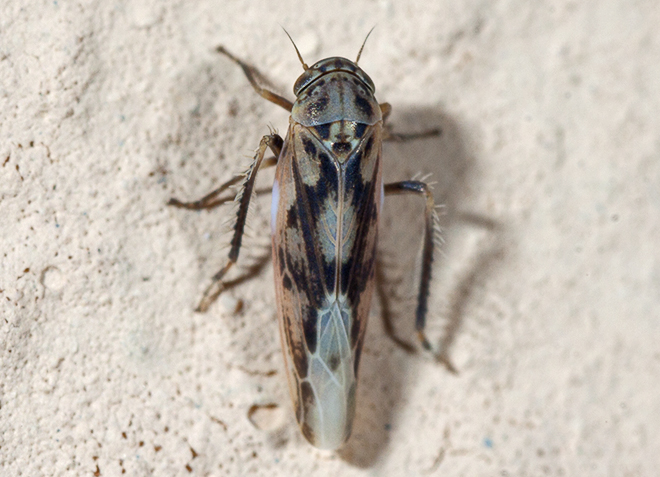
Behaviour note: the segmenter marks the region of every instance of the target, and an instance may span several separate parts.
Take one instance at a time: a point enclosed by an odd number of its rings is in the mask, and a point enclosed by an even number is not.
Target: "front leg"
[[[417,133],[392,133],[387,126],[384,129],[383,141],[400,142],[404,142],[412,140],[421,139],[432,137],[437,137],[441,135],[441,130],[438,128],[434,128]],[[384,125],[392,112],[392,106],[388,103],[382,103],[380,106]]]
[[[254,90],[265,99],[278,105],[290,112],[293,107],[293,103],[285,98],[261,87],[255,78],[261,74],[253,67],[234,56],[222,46],[218,46],[216,49],[217,52],[223,54],[240,66]]]

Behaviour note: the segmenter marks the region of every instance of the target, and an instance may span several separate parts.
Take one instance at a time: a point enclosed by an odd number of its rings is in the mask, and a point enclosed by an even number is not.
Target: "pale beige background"
[[[660,128],[660,8],[656,1],[543,2],[511,1],[337,2],[255,1],[93,2],[8,0],[0,6],[0,303],[0,467],[2,476],[75,475],[277,475],[654,476],[660,464]],[[224,228],[232,207],[197,214],[164,206],[169,197],[197,198],[245,166],[269,125],[284,133],[288,114],[254,94],[238,67],[213,52],[219,43],[261,68],[277,91],[287,95],[302,69],[279,23],[288,29],[308,63],[334,54],[354,58],[366,33],[376,24],[360,63],[377,84],[377,98],[394,104],[393,126],[401,132],[441,126],[442,138],[386,147],[386,177],[393,180],[432,172],[437,200],[445,205],[442,223],[446,242],[438,259],[428,331],[456,373],[423,354],[408,355],[384,335],[379,303],[375,303],[364,352],[354,437],[340,454],[320,453],[306,444],[295,427],[282,369],[269,264],[258,277],[229,291],[204,316],[191,311],[212,274],[223,264],[227,249]],[[413,198],[387,199],[381,240],[394,321],[401,336],[412,340],[412,280],[422,204]],[[268,255],[268,195],[256,201],[244,264]],[[264,173],[263,188],[273,179]]]

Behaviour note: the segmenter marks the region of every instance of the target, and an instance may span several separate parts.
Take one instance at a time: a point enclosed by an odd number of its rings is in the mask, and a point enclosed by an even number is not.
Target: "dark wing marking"
[[[362,141],[342,167],[319,139],[307,129],[292,123],[278,165],[275,223],[273,239],[275,282],[282,338],[290,386],[298,421],[304,434],[310,442],[318,447],[335,448],[346,440],[350,433],[355,406],[355,385],[360,348],[364,335],[373,285],[373,271],[378,215],[381,197],[380,152],[380,125],[368,128]]]

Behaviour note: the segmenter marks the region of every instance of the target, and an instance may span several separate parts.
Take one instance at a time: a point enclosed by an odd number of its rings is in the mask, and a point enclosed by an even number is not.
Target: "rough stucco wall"
[[[658,349],[660,314],[660,62],[660,9],[657,2],[526,2],[522,1],[354,2],[212,2],[26,2],[10,0],[0,5],[0,314],[0,467],[3,475],[485,475],[654,475],[660,463],[660,356]],[[386,146],[386,179],[405,179],[417,173],[433,173],[437,201],[446,205],[442,221],[446,243],[438,259],[428,331],[457,373],[421,354],[409,355],[384,335],[379,304],[375,304],[364,351],[354,436],[343,452],[321,453],[306,445],[294,424],[282,369],[270,269],[227,292],[205,315],[191,311],[211,276],[223,263],[230,206],[203,214],[166,208],[169,197],[198,198],[245,166],[269,124],[284,133],[288,114],[256,96],[237,67],[212,51],[219,43],[261,68],[275,89],[291,97],[290,87],[302,69],[278,23],[288,28],[308,63],[333,54],[354,58],[367,31],[377,23],[360,63],[376,82],[378,99],[394,104],[393,127],[401,132],[441,126],[442,138]],[[381,240],[399,335],[412,338],[410,290],[422,205],[412,197],[387,199]],[[268,196],[261,196],[255,205],[246,263],[268,254]]]

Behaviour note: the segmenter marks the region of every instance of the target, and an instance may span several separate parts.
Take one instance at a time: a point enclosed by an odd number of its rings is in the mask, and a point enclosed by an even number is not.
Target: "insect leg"
[[[384,129],[383,141],[402,142],[413,140],[440,136],[441,131],[438,127],[417,133],[392,133],[386,126]],[[382,103],[380,106],[384,124],[392,112],[392,106],[388,103]]]
[[[382,118],[384,124],[387,120],[392,111],[392,105],[386,102],[379,105],[381,110]]]
[[[385,266],[381,257],[377,256],[375,272],[375,291],[378,297],[381,308],[380,312],[383,324],[385,334],[407,353],[414,353],[415,349],[413,345],[398,337],[394,328],[392,316],[391,303],[392,296],[390,290],[387,290],[384,270]]]
[[[264,156],[267,148],[270,148],[276,158],[279,157],[283,144],[283,140],[278,134],[271,134],[263,137],[255,154],[254,160],[245,177],[242,190],[237,198],[239,205],[237,213],[237,217],[231,242],[231,247],[228,256],[228,261],[224,267],[212,277],[212,283],[206,290],[200,303],[196,310],[204,313],[213,302],[225,288],[222,279],[227,272],[236,262],[238,258],[240,250],[248,213],[250,200],[254,189],[257,174],[264,161]],[[277,163],[275,158],[271,165]]]
[[[403,181],[384,185],[384,191],[386,195],[397,194],[411,193],[424,196],[426,200],[424,238],[422,248],[422,257],[420,283],[418,293],[416,313],[416,328],[420,341],[425,349],[431,350],[431,346],[424,333],[426,314],[427,314],[430,283],[432,276],[433,248],[434,248],[434,234],[436,227],[436,216],[433,196],[428,185],[426,183],[418,181]]]
[[[253,88],[257,93],[267,100],[272,102],[282,107],[291,113],[293,103],[283,97],[261,87],[255,78],[260,75],[256,69],[250,65],[237,58],[230,53],[222,46],[218,46],[216,49],[217,52],[223,54],[240,66]]]
[[[424,131],[417,133],[394,133],[385,128],[383,136],[383,141],[399,142],[403,142],[412,140],[421,139],[432,137],[436,137],[441,135],[441,131],[439,128],[435,128]]]
[[[222,199],[217,199],[215,198],[230,187],[245,179],[245,175],[236,175],[213,191],[196,201],[188,202],[183,202],[175,198],[171,198],[166,205],[193,210],[212,209],[221,205],[229,201],[234,200],[234,196],[230,196]],[[266,168],[276,165],[277,161],[277,157],[271,157],[266,159],[262,163],[261,168]]]

